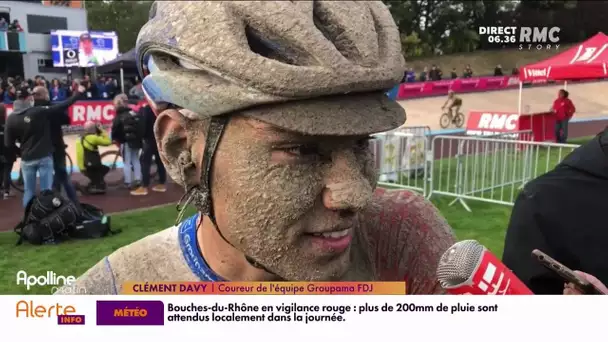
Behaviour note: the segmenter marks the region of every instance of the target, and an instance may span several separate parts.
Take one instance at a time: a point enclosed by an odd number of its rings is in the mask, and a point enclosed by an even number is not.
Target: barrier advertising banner
[[[71,120],[71,126],[81,127],[88,121],[98,122],[104,125],[110,125],[115,115],[115,110],[111,101],[78,101],[67,110]],[[135,105],[130,105],[134,110],[138,110],[140,106],[146,103],[143,101]],[[13,105],[5,105],[7,109],[7,115],[11,114],[13,110]]]
[[[489,111],[485,112],[479,111],[471,111],[468,115],[466,130],[466,135],[495,135],[501,133],[518,132],[520,129],[519,115],[517,113],[503,112],[495,112]]]
[[[404,83],[399,85],[397,96],[398,100],[403,99],[430,96],[447,95],[448,91],[452,90],[456,92],[476,92],[514,88],[517,88],[519,84],[519,78],[516,76],[499,76],[495,77],[487,77],[469,78],[449,80],[434,81],[410,83]]]

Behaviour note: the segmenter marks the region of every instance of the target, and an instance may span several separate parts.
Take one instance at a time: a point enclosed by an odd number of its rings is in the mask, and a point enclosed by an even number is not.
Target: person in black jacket
[[[56,107],[57,110],[53,112],[47,112],[51,141],[54,149],[53,156],[54,182],[53,187],[57,192],[63,187],[68,198],[75,203],[78,203],[77,195],[66,169],[66,146],[63,137],[63,132],[62,125],[70,125],[70,118],[67,111],[67,105],[60,107]],[[42,86],[38,86],[33,89],[34,107],[46,107],[50,108],[51,104],[48,89]]]
[[[154,133],[154,127],[156,116],[149,105],[143,105],[139,111],[139,115],[143,118],[144,126],[143,140],[142,161],[142,175],[143,187],[147,190],[150,185],[150,173],[153,156],[157,168],[157,172],[159,179],[159,184],[152,187],[152,191],[161,192],[166,192],[166,171],[160,157]]]
[[[14,104],[14,112],[8,117],[5,128],[4,136],[5,148],[17,150],[16,142],[20,144],[21,167],[24,180],[24,187],[23,206],[27,207],[28,202],[35,196],[37,175],[39,175],[40,190],[50,190],[53,182],[53,160],[52,156],[54,149],[51,137],[49,119],[57,113],[63,112],[80,98],[80,93],[84,91],[83,87],[79,86],[76,94],[69,99],[57,105],[34,107],[34,100],[28,88],[20,91],[18,95],[18,99]]]
[[[0,190],[3,194],[3,198],[5,199],[9,198],[10,194],[10,189],[11,175],[13,164],[16,158],[13,152],[8,148],[4,147],[4,133],[6,121],[6,117],[7,113],[6,108],[3,104],[0,104],[0,136],[3,138],[0,142]]]
[[[592,140],[574,151],[553,170],[527,183],[515,203],[506,235],[503,259],[504,264],[509,268],[536,294],[562,294],[564,289],[564,280],[551,271],[546,269],[530,255],[533,249],[539,249],[571,269],[594,275],[603,283],[608,284],[608,230],[606,230],[606,213],[608,209],[606,198],[608,191],[608,128]]]
[[[123,169],[124,174],[125,186],[130,189],[135,186],[136,188],[130,193],[134,195],[147,195],[147,190],[141,185],[142,174],[141,170],[140,155],[143,143],[143,121],[141,117],[128,106],[128,97],[124,94],[118,94],[114,100],[114,104],[116,111],[116,115],[113,119],[111,133],[113,141],[120,144],[120,149],[124,164]]]

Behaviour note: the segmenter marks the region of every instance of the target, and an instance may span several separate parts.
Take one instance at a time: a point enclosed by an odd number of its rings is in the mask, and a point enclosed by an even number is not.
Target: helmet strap
[[[223,115],[221,116],[215,116],[211,118],[206,136],[206,141],[202,159],[201,176],[198,188],[201,195],[201,203],[197,203],[203,215],[208,217],[219,235],[224,241],[237,250],[240,250],[227,239],[220,230],[217,224],[213,208],[210,183],[211,183],[212,170],[213,160],[217,147],[229,120],[229,115]],[[249,256],[245,255],[245,259],[255,268],[261,269],[271,274],[275,274]]]

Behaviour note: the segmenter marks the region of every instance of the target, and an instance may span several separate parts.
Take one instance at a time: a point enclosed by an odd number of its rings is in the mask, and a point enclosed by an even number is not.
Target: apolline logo
[[[53,294],[59,290],[62,287],[66,285],[70,285],[77,279],[73,276],[69,276],[59,275],[52,271],[47,271],[45,275],[33,276],[35,275],[29,275],[25,270],[19,270],[16,275],[16,281],[17,285],[25,285],[28,291],[35,286],[52,286],[51,293]],[[86,293],[86,289],[82,288],[83,289],[69,289],[70,293],[64,293],[67,294],[82,294]]]

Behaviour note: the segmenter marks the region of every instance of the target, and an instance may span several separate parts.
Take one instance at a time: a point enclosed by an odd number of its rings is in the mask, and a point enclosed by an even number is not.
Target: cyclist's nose
[[[370,180],[365,177],[363,172],[365,165],[358,159],[353,151],[347,150],[336,151],[332,155],[333,162],[327,176],[326,187],[323,192],[323,203],[326,208],[337,211],[358,211],[366,207],[371,200],[373,192],[373,188]]]

